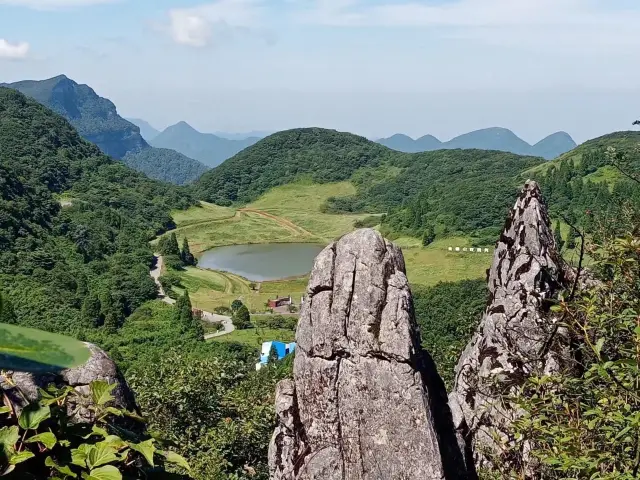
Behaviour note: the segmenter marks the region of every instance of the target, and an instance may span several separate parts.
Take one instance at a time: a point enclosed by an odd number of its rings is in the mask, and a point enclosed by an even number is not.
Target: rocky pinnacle
[[[496,247],[492,265],[488,273],[489,301],[482,321],[458,362],[454,388],[449,397],[449,403],[459,435],[460,443],[473,453],[477,467],[497,465],[505,445],[509,442],[508,426],[518,415],[518,410],[505,399],[532,374],[554,371],[567,355],[564,333],[549,314],[550,303],[564,286],[564,265],[557,251],[546,207],[537,184],[532,181],[527,181],[510,214]]]
[[[323,250],[316,258],[307,289],[308,298],[303,307],[296,335],[297,346],[294,364],[294,379],[280,382],[276,393],[276,408],[278,423],[269,447],[269,463],[272,480],[338,480],[469,479],[456,438],[443,384],[429,355],[422,350],[401,250],[371,229],[362,229],[347,235]]]

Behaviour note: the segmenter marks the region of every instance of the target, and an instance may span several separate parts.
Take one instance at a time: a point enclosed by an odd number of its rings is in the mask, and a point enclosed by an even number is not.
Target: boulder
[[[282,381],[277,387],[276,408],[278,423],[268,450],[271,480],[465,479],[470,478],[456,438],[444,386],[428,353],[422,350],[401,250],[371,229],[362,229],[347,235],[323,250],[316,258],[307,289],[308,298],[303,307],[297,330],[293,380]]]
[[[131,411],[138,411],[133,395],[116,365],[104,351],[95,345],[86,343],[91,355],[85,364],[77,367],[63,370],[59,372],[47,374],[40,374],[12,371],[0,374],[0,385],[4,394],[8,396],[16,409],[20,410],[28,403],[38,399],[38,388],[45,388],[52,384],[60,388],[64,386],[71,386],[80,395],[69,397],[67,409],[71,416],[71,420],[78,423],[88,423],[94,420],[92,411],[88,408],[91,404],[91,394],[89,385],[92,381],[101,380],[117,385],[111,393],[114,397],[113,406]]]
[[[555,372],[569,356],[567,332],[560,328],[549,307],[568,283],[564,273],[568,270],[557,251],[546,207],[537,184],[528,180],[511,211],[496,247],[492,265],[488,272],[489,298],[485,313],[477,330],[457,363],[455,383],[449,401],[460,442],[475,458],[476,467],[492,467],[505,464],[509,459],[501,458],[503,447],[511,441],[508,434],[509,426],[521,413],[507,399],[532,374]]]

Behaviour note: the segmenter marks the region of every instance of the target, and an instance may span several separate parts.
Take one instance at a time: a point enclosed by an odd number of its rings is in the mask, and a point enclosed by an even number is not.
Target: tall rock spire
[[[285,380],[278,385],[276,396],[278,423],[269,448],[269,462],[272,480],[370,480],[415,479],[436,480],[468,478],[457,442],[443,384],[429,355],[421,349],[402,252],[371,229],[362,229],[345,236],[322,251],[316,259],[307,290],[308,298],[304,305],[296,334],[297,344],[293,380]]]
[[[520,412],[505,399],[533,373],[554,372],[567,355],[565,334],[549,313],[550,303],[564,287],[564,265],[557,251],[546,207],[537,184],[532,181],[527,181],[512,210],[497,244],[492,265],[488,273],[489,302],[480,325],[458,362],[454,388],[448,399],[462,443],[473,451],[477,466],[498,464],[504,445],[509,442],[508,427]]]

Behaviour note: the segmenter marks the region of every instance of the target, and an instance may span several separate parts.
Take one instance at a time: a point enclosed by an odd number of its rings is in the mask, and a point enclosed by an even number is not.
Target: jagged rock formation
[[[492,466],[502,453],[501,442],[509,442],[507,428],[520,413],[504,399],[532,373],[554,372],[568,356],[566,334],[549,312],[550,301],[566,286],[565,273],[566,267],[557,251],[546,208],[538,184],[528,180],[510,214],[496,248],[492,265],[488,273],[489,299],[485,314],[475,334],[463,353],[456,368],[456,380],[449,402],[461,443],[473,451],[476,466]]]
[[[421,348],[402,254],[399,248],[386,241],[375,230],[363,229],[352,233],[325,248],[316,258],[308,287],[308,299],[303,308],[296,335],[297,345],[294,367],[294,380],[285,380],[278,385],[276,396],[278,424],[269,448],[269,462],[272,480],[330,480],[469,479],[455,436],[443,384],[430,357]]]
[[[12,404],[19,410],[28,403],[38,399],[38,388],[44,388],[53,383],[59,388],[66,385],[72,386],[79,395],[77,396],[69,397],[67,410],[72,421],[80,423],[94,422],[92,411],[87,407],[91,405],[91,395],[89,384],[96,380],[102,380],[111,384],[115,383],[117,387],[110,393],[115,397],[114,406],[132,411],[137,409],[135,398],[115,364],[103,350],[92,344],[86,343],[92,355],[85,364],[71,369],[66,369],[54,374],[38,374],[10,371],[0,375],[0,385],[2,392],[10,398]]]

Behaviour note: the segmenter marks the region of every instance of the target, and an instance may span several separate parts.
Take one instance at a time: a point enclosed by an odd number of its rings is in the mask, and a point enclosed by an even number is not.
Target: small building
[[[448,247],[448,251],[453,251],[453,247]]]
[[[268,342],[263,342],[260,357],[260,361],[256,365],[256,370],[260,370],[263,366],[267,365],[269,357],[272,347],[274,348],[277,354],[279,360],[281,360],[291,353],[295,352],[296,342],[286,343],[278,341],[266,341]]]
[[[455,251],[458,252],[460,252],[460,247],[455,247]]]
[[[268,299],[268,307],[271,308],[275,308],[292,305],[292,299],[289,295],[288,297],[281,297],[271,300],[273,299]]]
[[[463,252],[467,252],[468,250],[467,246],[466,248],[465,246],[463,249]]]
[[[485,248],[484,251],[485,253],[489,253],[489,248]]]

